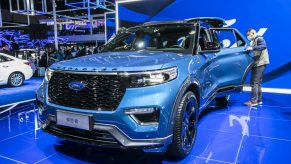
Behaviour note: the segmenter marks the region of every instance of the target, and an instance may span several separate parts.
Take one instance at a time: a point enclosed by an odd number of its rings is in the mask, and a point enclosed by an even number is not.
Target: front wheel
[[[193,147],[195,141],[197,129],[198,115],[198,105],[196,97],[194,93],[190,91],[183,96],[181,100],[178,108],[176,112],[176,114],[173,132],[173,142],[170,146],[168,151],[171,155],[179,157],[186,157],[191,151]]]
[[[9,86],[16,87],[21,86],[23,84],[24,80],[24,75],[22,73],[18,72],[14,72],[9,76],[8,81]]]

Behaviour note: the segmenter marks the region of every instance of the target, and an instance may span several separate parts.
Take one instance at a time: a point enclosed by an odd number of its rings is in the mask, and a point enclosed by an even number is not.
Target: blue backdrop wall
[[[203,1],[189,0],[142,0],[140,1],[123,3],[119,3],[118,8],[119,27],[129,27],[149,21],[172,20],[176,20],[185,19],[193,17],[221,17],[227,20],[229,26],[237,28],[244,33],[250,27],[255,28],[266,39],[269,50],[271,63],[267,68],[264,80],[264,87],[281,88],[291,88],[291,41],[291,0],[246,0],[240,1],[226,0],[222,1],[212,0]]]

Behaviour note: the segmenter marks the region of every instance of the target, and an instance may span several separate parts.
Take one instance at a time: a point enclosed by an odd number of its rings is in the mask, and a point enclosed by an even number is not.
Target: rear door
[[[213,35],[217,39],[220,44],[220,51],[216,55],[216,59],[220,70],[217,75],[218,77],[219,84],[218,88],[222,89],[227,88],[238,87],[242,85],[243,78],[247,71],[250,67],[252,63],[252,54],[246,51],[247,45],[248,45],[246,41],[238,31],[234,29],[228,28],[213,28],[209,30],[211,30]]]

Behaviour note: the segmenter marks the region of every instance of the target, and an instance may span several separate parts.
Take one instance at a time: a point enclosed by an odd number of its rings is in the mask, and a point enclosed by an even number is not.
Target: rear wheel
[[[23,84],[24,80],[24,75],[20,72],[14,72],[9,76],[8,81],[9,86],[16,87],[21,86]]]
[[[178,107],[175,120],[173,132],[173,143],[169,146],[169,150],[168,153],[174,156],[180,157],[184,157],[188,155],[191,151],[193,147],[195,141],[197,128],[198,114],[198,107],[197,100],[194,93],[190,91],[189,90],[182,98]]]

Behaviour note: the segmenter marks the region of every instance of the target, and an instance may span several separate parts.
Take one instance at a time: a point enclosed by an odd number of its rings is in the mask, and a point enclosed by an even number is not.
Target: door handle
[[[10,66],[3,66],[1,67],[7,68]]]
[[[254,56],[253,51],[250,51],[244,50],[244,54],[245,54],[253,58]]]
[[[248,54],[252,51],[249,51],[245,49],[243,52],[247,54]]]

